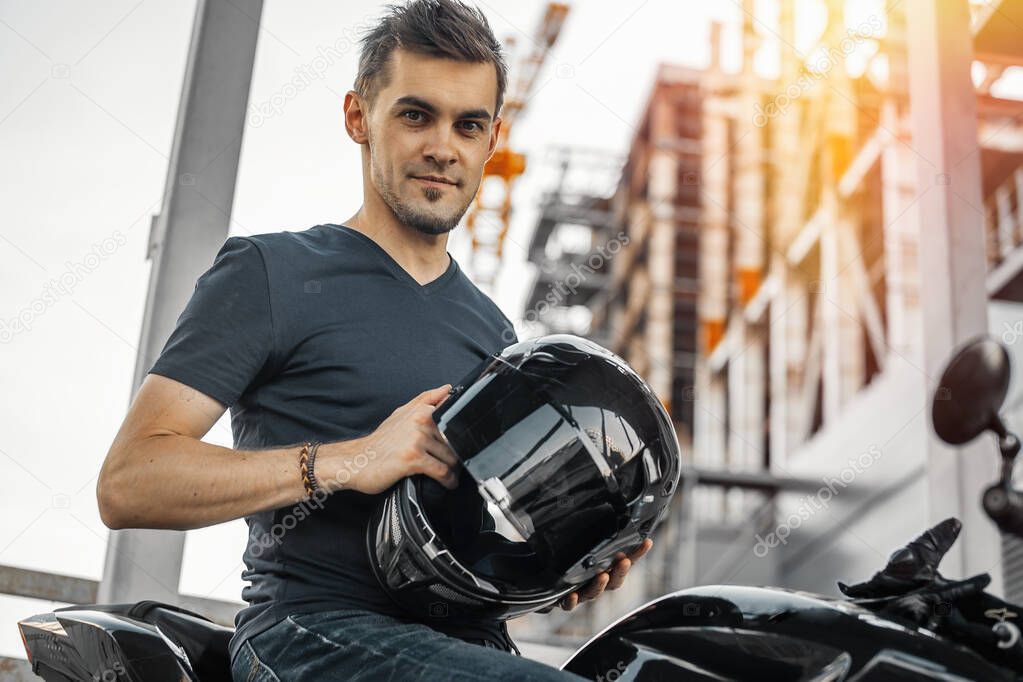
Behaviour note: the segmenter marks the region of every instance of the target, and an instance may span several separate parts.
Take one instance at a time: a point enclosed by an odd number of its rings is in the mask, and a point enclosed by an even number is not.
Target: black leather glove
[[[892,553],[885,568],[867,581],[853,585],[847,585],[841,582],[836,583],[844,595],[854,598],[874,598],[905,594],[909,591],[932,582],[938,574],[937,568],[941,560],[958,537],[962,526],[961,522],[955,518],[949,518],[928,530],[902,548]]]
[[[959,519],[949,518],[930,529],[908,544],[893,553],[884,569],[867,581],[853,585],[838,584],[840,590],[857,604],[891,620],[928,629],[952,641],[969,647],[986,659],[1023,674],[1023,639],[1018,636],[1022,609],[983,591],[991,581],[989,574],[985,573],[961,580],[947,580],[937,570],[938,564],[955,541],[961,529]]]

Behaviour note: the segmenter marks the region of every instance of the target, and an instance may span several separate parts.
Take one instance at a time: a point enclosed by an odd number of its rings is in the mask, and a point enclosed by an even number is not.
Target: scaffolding
[[[716,59],[704,74],[704,168],[701,199],[700,347],[694,392],[697,412],[694,457],[697,466],[826,480],[842,471],[850,457],[868,462],[851,487],[870,494],[843,497],[823,514],[811,513],[771,562],[746,561],[764,581],[827,592],[839,569],[869,575],[887,545],[880,543],[864,556],[864,537],[910,537],[928,524],[954,514],[964,520],[966,531],[947,569],[956,575],[990,571],[999,582],[998,536],[976,505],[988,477],[983,443],[958,452],[939,444],[929,431],[925,410],[941,367],[953,347],[987,329],[986,301],[993,297],[1021,302],[1020,209],[1023,102],[996,97],[991,92],[1008,65],[1023,64],[1018,34],[1023,3],[897,2],[851,27],[838,0],[823,2],[828,19],[815,47],[802,53],[795,49],[795,1],[781,0],[777,29],[766,30],[749,0],[742,7],[742,66],[738,74],[722,74]],[[701,523],[750,528],[734,542],[749,549],[756,538],[804,511],[809,500],[780,499],[737,488],[693,491]],[[779,77],[769,80],[754,74],[754,56],[766,34],[779,51]],[[700,582],[735,580],[743,572],[699,572]],[[971,81],[971,68],[987,71],[976,87]],[[851,66],[857,58],[866,64],[858,75]]]

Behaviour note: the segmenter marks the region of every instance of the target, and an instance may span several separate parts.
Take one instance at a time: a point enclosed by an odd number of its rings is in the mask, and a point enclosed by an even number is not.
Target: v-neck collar
[[[449,263],[447,268],[440,276],[422,285],[379,244],[374,240],[360,231],[345,225],[330,224],[331,227],[337,228],[364,242],[377,252],[384,263],[396,278],[404,282],[417,291],[428,296],[453,278],[458,268],[457,264],[453,257],[448,252]]]

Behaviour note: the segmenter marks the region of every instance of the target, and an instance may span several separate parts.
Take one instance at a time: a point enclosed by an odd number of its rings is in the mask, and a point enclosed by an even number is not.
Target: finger
[[[631,552],[628,557],[633,563],[638,559],[646,554],[652,548],[653,542],[651,538],[646,538],[637,549]]]
[[[424,391],[414,398],[412,402],[419,403],[424,403],[434,405],[439,404],[449,393],[451,387],[450,383],[438,387]]]
[[[432,478],[445,487],[449,489],[455,489],[458,485],[458,476],[455,470],[442,461],[434,457],[427,453],[424,453],[415,467],[415,472],[424,474]]]
[[[445,451],[450,452],[453,457],[459,462],[461,462],[457,455],[451,447],[447,437],[441,432],[437,423],[431,417],[425,424],[427,434],[440,443]]]
[[[953,602],[962,598],[980,593],[983,589],[990,581],[990,577],[986,574],[982,574],[965,580],[955,582],[938,590],[934,593],[938,598]]]
[[[616,562],[611,571],[611,576],[605,589],[610,590],[618,589],[623,583],[632,563],[629,558],[625,558]]]
[[[590,581],[579,594],[579,602],[588,601],[596,598],[603,592],[610,578],[608,572],[601,572]]]
[[[627,554],[623,551],[619,550],[614,556],[615,560],[618,560],[629,557],[633,561],[647,553],[652,546],[652,539],[646,538],[638,545]]]
[[[571,611],[578,604],[579,600],[579,596],[577,592],[573,592],[561,600],[560,605],[563,611]]]
[[[436,437],[432,437],[428,438],[425,445],[425,449],[428,454],[441,461],[451,468],[457,471],[461,467],[461,462],[455,454],[447,444],[439,438],[439,433]]]

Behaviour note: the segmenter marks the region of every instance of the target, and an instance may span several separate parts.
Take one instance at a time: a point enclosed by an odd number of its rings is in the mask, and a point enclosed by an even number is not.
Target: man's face
[[[367,123],[370,175],[375,189],[401,222],[427,234],[443,234],[456,226],[475,196],[480,184],[484,165],[495,147],[501,120],[493,121],[497,85],[495,65],[488,63],[468,63],[422,55],[396,48],[390,57],[389,83],[379,91],[370,106]]]

